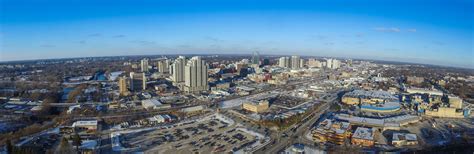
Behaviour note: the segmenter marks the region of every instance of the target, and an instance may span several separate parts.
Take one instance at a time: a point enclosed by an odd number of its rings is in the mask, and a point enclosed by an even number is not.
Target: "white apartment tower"
[[[144,59],[142,59],[141,62],[141,71],[144,72],[148,72],[149,67],[148,63],[148,59],[146,58]]]
[[[290,58],[288,57],[283,57],[279,58],[279,66],[282,67],[289,68],[290,66]]]
[[[169,68],[169,72],[171,75],[171,80],[172,80],[174,85],[176,85],[180,83],[184,82],[184,69],[186,62],[186,58],[183,56],[179,56],[178,58],[174,60],[173,64],[171,64]]]
[[[190,59],[187,63],[184,69],[184,81],[185,79],[184,87],[184,91],[187,92],[197,92],[207,90],[209,89],[208,82],[208,64],[203,60],[202,60],[200,56],[195,56]]]
[[[158,71],[161,73],[165,73],[169,72],[169,69],[170,61],[167,59],[163,60],[159,60],[157,64]]]
[[[339,60],[335,59],[327,59],[326,62],[326,67],[332,69],[338,69],[340,67],[341,63]]]
[[[291,67],[292,69],[296,69],[300,68],[300,56],[292,56],[291,59]]]
[[[328,68],[332,68],[332,63],[333,59],[327,59],[326,62],[326,67]]]
[[[339,60],[333,59],[332,65],[332,69],[336,69],[340,68],[341,62]]]

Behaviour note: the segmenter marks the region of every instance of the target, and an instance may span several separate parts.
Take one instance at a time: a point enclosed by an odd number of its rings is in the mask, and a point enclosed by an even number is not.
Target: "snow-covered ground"
[[[115,151],[121,151],[125,149],[121,144],[120,141],[120,135],[122,134],[118,133],[111,133],[111,138],[112,150]]]
[[[53,128],[43,131],[39,133],[34,134],[30,136],[26,137],[26,139],[25,139],[15,145],[17,146],[21,146],[27,143],[33,139],[40,136],[47,134],[59,134],[59,127],[54,127],[56,128]]]
[[[118,71],[116,72],[111,72],[109,78],[110,81],[115,81],[119,76],[120,75],[125,72],[121,71]]]
[[[257,141],[250,145],[235,152],[233,153],[253,153],[257,150],[265,146],[269,143],[270,143],[270,137],[265,137],[264,135],[254,131],[250,130],[246,128],[237,128],[237,130],[247,133],[256,137]]]
[[[245,99],[239,98],[241,99],[236,99],[224,101],[220,103],[219,107],[223,109],[225,109],[237,107],[241,106],[245,101],[248,101]]]
[[[230,118],[218,113],[215,114],[216,119],[217,119],[224,122],[228,123],[230,126],[234,125],[235,121]]]
[[[97,140],[86,140],[82,141],[82,143],[80,147],[82,149],[92,149],[90,150],[96,149],[98,144]]]

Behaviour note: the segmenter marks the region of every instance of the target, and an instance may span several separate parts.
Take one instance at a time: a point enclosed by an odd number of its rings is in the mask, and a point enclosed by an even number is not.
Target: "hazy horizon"
[[[21,1],[2,0],[0,8],[0,62],[10,61],[63,58],[112,56],[176,54],[249,54],[255,51],[268,55],[298,55],[383,60],[468,68],[474,68],[473,33],[473,1],[466,1],[386,1],[376,2],[364,0],[347,2],[343,1],[320,2],[300,1],[296,2],[274,1],[261,1],[257,2],[247,1],[203,1],[199,2],[185,1],[164,2],[160,1],[58,1]]]

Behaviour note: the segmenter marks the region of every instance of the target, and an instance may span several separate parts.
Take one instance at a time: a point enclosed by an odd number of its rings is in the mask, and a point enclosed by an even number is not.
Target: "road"
[[[309,116],[307,117],[311,117],[311,118],[302,124],[293,131],[292,129],[288,129],[284,131],[276,133],[272,133],[271,136],[272,140],[271,142],[275,141],[275,144],[270,143],[269,145],[256,151],[256,153],[277,153],[292,144],[297,143],[311,144],[315,143],[311,140],[308,140],[305,136],[308,131],[310,131],[310,127],[319,119],[322,114],[329,110],[330,106],[336,102],[337,97],[334,93],[329,100],[317,109]],[[282,138],[283,134],[287,134],[289,136],[284,138]],[[293,126],[289,128],[292,128],[298,125],[298,123],[297,123]]]

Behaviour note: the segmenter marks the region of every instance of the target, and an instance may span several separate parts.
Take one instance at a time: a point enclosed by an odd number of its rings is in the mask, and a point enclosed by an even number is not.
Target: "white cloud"
[[[417,29],[415,29],[411,28],[413,29],[409,29],[406,31],[411,32],[417,32]]]
[[[374,29],[374,30],[382,32],[400,32],[401,30],[399,28],[395,27],[389,27],[391,28],[383,27],[377,27],[375,28]]]

